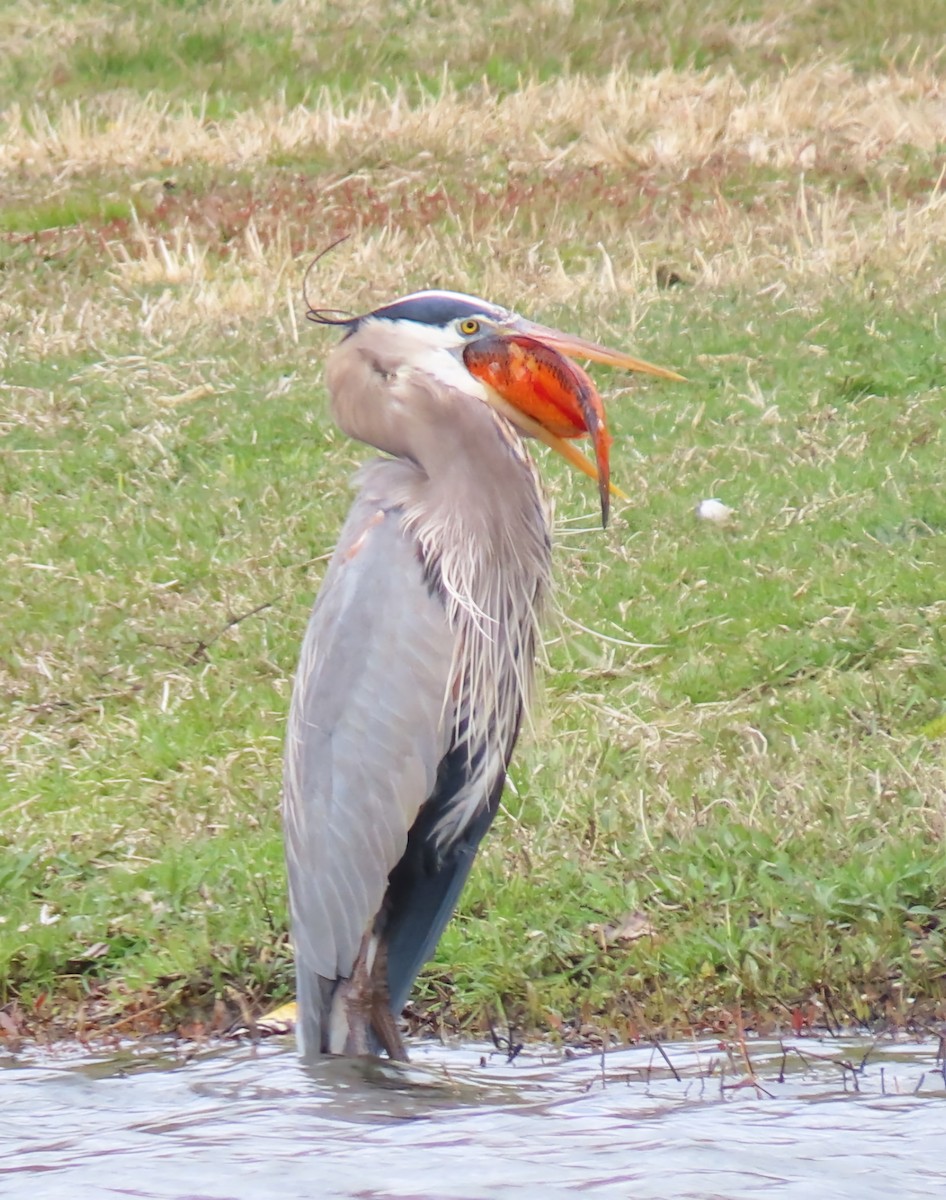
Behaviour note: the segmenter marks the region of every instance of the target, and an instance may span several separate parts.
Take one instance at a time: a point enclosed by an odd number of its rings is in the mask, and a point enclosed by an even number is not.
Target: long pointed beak
[[[632,356],[517,317],[507,330],[496,330],[466,345],[462,359],[470,373],[487,385],[488,398],[495,408],[525,433],[538,438],[577,468],[598,481],[603,525],[607,525],[611,495],[628,499],[610,480],[609,452],[611,443],[602,402],[591,378],[576,364],[562,356],[579,357],[680,381],[682,376]],[[595,458],[593,462],[567,440],[588,435],[592,438]]]
[[[583,359],[640,373],[648,374],[676,382],[685,382],[685,377],[674,371],[638,358],[625,352],[606,347],[574,335],[517,317],[514,327],[516,331],[533,338],[571,358]]]

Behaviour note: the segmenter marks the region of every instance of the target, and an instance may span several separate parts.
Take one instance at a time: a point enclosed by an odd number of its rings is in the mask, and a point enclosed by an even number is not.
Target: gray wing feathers
[[[450,745],[454,716],[450,694],[454,644],[440,600],[429,592],[413,540],[400,529],[399,515],[361,497],[349,515],[308,624],[294,688],[286,748],[284,810],[295,952],[301,973],[332,979],[349,974],[367,925],[381,907],[389,873],[404,853],[409,829],[436,782],[438,766]]]

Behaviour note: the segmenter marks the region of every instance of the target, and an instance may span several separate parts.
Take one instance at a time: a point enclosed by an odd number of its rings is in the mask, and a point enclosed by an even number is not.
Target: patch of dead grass
[[[683,172],[718,154],[739,154],[747,162],[787,169],[843,159],[859,167],[913,149],[929,154],[946,138],[946,81],[930,67],[864,78],[835,62],[802,65],[775,78],[744,82],[733,73],[663,71],[649,76],[616,71],[597,81],[576,75],[528,85],[507,96],[484,89],[474,96],[452,90],[412,103],[404,92],[376,89],[354,100],[342,100],[324,89],[309,106],[288,106],[278,99],[226,119],[208,122],[199,106],[174,105],[152,98],[113,96],[86,105],[70,104],[53,111],[14,105],[3,115],[0,167],[33,175],[63,177],[82,172],[122,169],[133,174],[172,169],[197,162],[236,170],[282,156],[323,158],[343,154],[354,164],[368,155],[403,158],[423,152],[433,160],[499,157],[511,170],[550,169],[564,163],[671,166]]]
[[[349,103],[323,92],[309,108],[274,101],[226,120],[208,122],[197,108],[126,97],[50,111],[13,108],[5,113],[0,165],[23,189],[67,192],[71,182],[95,172],[121,172],[145,203],[134,219],[12,239],[41,253],[69,257],[84,240],[89,253],[108,254],[115,288],[92,296],[76,283],[66,285],[56,306],[32,305],[19,343],[31,354],[69,353],[87,342],[137,332],[158,340],[207,325],[275,317],[295,340],[295,288],[308,256],[345,231],[356,236],[319,267],[319,298],[359,310],[410,285],[451,286],[498,296],[525,307],[570,302],[578,292],[644,306],[656,293],[655,266],[666,260],[710,292],[729,287],[822,292],[839,279],[882,273],[894,287],[905,278],[937,291],[941,250],[946,243],[946,193],[931,154],[946,138],[946,83],[930,69],[861,78],[838,64],[821,62],[748,84],[729,73],[611,74],[600,81],[570,76],[504,96],[484,91],[475,99],[451,91],[410,104],[405,94],[375,90]],[[186,165],[237,173],[286,156],[325,163],[325,170],[272,180],[268,187],[223,181],[166,190],[159,179]],[[16,325],[24,304],[0,301],[0,322]],[[868,192],[842,185],[870,173]],[[746,193],[744,179],[760,171],[757,193]]]
[[[380,227],[354,204],[306,227],[300,215],[271,215],[262,238],[250,207],[238,237],[228,237],[224,255],[217,230],[185,220],[165,232],[142,220],[105,242],[112,288],[92,291],[82,280],[62,283],[56,305],[0,302],[0,323],[12,331],[0,337],[0,362],[16,348],[38,357],[71,353],[95,343],[106,355],[116,339],[134,334],[158,344],[183,335],[215,336],[221,328],[273,319],[291,342],[298,342],[299,282],[314,252],[331,241],[345,223],[354,236],[320,264],[312,295],[318,302],[362,312],[383,296],[422,286],[444,286],[497,297],[526,310],[573,303],[578,295],[589,307],[620,301],[630,310],[626,328],[634,329],[659,292],[659,266],[669,259],[708,297],[733,286],[814,306],[842,280],[866,292],[879,286],[892,296],[901,289],[937,295],[943,286],[940,265],[946,240],[946,191],[912,203],[864,205],[836,191],[823,191],[800,180],[795,190],[749,208],[720,197],[673,219],[672,208],[632,226],[622,223],[619,212],[597,212],[596,246],[587,244],[588,227],[571,212],[552,219],[536,240],[525,239],[496,212],[450,215],[445,226],[424,228],[384,210]],[[558,249],[580,247],[566,264]],[[49,241],[37,238],[37,249],[45,254]]]

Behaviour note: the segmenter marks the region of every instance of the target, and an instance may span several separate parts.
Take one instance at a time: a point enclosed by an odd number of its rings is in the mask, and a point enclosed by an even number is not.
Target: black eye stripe
[[[499,322],[508,316],[505,311],[486,301],[453,293],[439,292],[427,292],[409,296],[382,307],[367,315],[378,318],[393,320],[408,320],[424,324],[446,326],[452,322],[486,315]]]

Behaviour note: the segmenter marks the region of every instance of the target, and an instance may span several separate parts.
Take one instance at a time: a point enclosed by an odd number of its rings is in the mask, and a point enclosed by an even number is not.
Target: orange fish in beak
[[[588,374],[564,355],[571,355],[681,381],[676,373],[599,345],[517,318],[509,333],[493,331],[467,344],[462,352],[466,369],[489,388],[494,406],[522,431],[543,441],[579,469],[598,481],[603,525],[607,525],[611,494],[627,498],[610,480],[609,452],[612,440],[608,432],[602,400]],[[590,435],[594,450],[594,463],[567,440]]]

